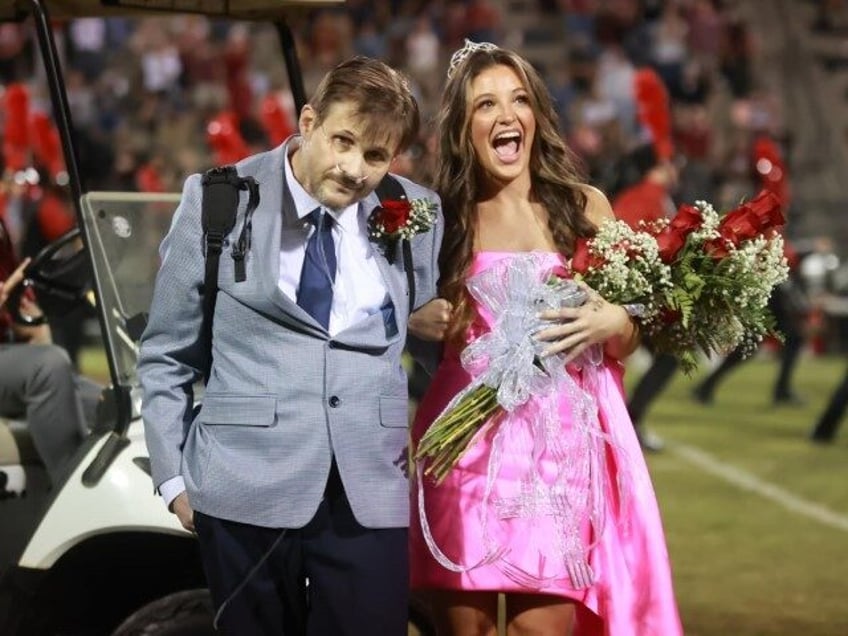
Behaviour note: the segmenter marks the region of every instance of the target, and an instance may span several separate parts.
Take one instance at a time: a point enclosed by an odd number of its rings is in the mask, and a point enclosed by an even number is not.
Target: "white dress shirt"
[[[387,301],[387,289],[376,261],[373,246],[368,236],[367,219],[370,210],[363,210],[357,201],[338,213],[325,209],[333,218],[332,234],[336,250],[337,269],[333,289],[333,298],[328,329],[331,336],[379,311]],[[291,300],[295,303],[306,249],[306,242],[298,242],[293,249],[281,250],[279,288]],[[315,208],[321,207],[320,203],[310,195],[294,177],[288,157],[285,163],[285,179],[294,202],[298,218],[302,219],[305,225],[311,225],[306,218]],[[316,230],[312,226],[310,234]]]
[[[337,264],[329,324],[329,332],[331,337],[375,313],[388,301],[388,291],[375,259],[374,249],[368,235],[367,218],[372,210],[365,210],[357,202],[339,212],[326,211],[335,219],[332,229]],[[297,291],[306,250],[306,242],[297,242],[289,249],[281,250],[279,258],[280,268],[278,287],[292,302],[296,302]],[[303,219],[304,224],[311,225],[305,217],[321,204],[308,193],[294,176],[288,155],[285,162],[284,177],[293,200],[298,218]],[[167,506],[186,488],[182,476],[176,476],[164,482],[158,489]],[[310,233],[318,230],[312,226]]]

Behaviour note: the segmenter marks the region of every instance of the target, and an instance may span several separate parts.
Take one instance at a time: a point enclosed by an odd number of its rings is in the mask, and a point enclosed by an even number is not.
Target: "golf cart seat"
[[[26,493],[26,480],[25,465],[41,465],[41,460],[33,444],[25,421],[0,418],[0,500],[10,497],[19,497]]]
[[[10,465],[40,465],[42,462],[33,444],[25,421],[0,417],[0,467]]]

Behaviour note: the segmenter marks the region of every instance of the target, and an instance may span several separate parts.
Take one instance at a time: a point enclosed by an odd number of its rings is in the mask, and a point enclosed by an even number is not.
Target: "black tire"
[[[178,592],[149,603],[138,610],[130,616],[113,632],[112,636],[204,636],[216,634],[212,626],[214,611],[208,590],[199,589]],[[435,636],[436,632],[428,616],[424,604],[414,598],[410,601],[409,614],[409,623],[420,636]]]
[[[413,595],[410,600],[408,615],[409,619],[409,626],[415,630],[409,633],[414,633],[418,636],[436,636],[436,630],[428,611],[426,604],[419,598]]]
[[[210,636],[216,634],[213,626],[214,610],[208,589],[194,589],[174,593],[149,603],[132,614],[113,632],[112,636]]]

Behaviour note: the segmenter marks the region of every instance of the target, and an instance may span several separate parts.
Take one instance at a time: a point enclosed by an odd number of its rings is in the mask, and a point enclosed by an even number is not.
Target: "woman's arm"
[[[637,323],[622,306],[612,304],[625,318],[622,326],[616,334],[606,341],[605,350],[608,355],[620,360],[625,358],[638,348],[640,341],[640,335]],[[597,227],[608,220],[615,220],[615,215],[607,198],[599,189],[586,185],[585,190],[587,198],[586,214],[590,221]]]

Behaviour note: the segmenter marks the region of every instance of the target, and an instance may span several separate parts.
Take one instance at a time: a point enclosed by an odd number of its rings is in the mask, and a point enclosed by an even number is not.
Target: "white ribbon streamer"
[[[423,461],[417,467],[419,516],[425,541],[437,562],[453,572],[466,572],[491,563],[522,587],[541,589],[566,576],[575,590],[590,587],[596,579],[589,563],[588,553],[603,532],[606,507],[605,485],[608,474],[606,444],[622,449],[600,426],[596,398],[602,351],[599,344],[582,356],[571,369],[582,376],[582,386],[565,367],[563,354],[541,358],[544,343],[535,341],[532,334],[551,324],[536,317],[542,309],[581,305],[586,299],[586,292],[569,279],[550,280],[550,264],[541,253],[528,253],[505,259],[468,281],[467,286],[474,299],[496,320],[491,330],[468,345],[461,354],[461,363],[474,380],[452,399],[441,415],[449,411],[465,396],[483,384],[497,390],[497,401],[504,411],[497,419],[488,462],[485,491],[478,511],[485,554],[475,563],[463,564],[452,561],[439,546],[430,528],[425,505]],[[498,546],[492,537],[489,526],[492,511],[497,520],[554,518],[550,552],[540,555],[540,564],[553,556],[560,562],[547,571],[530,572],[510,559],[508,546]],[[528,465],[521,468],[518,495],[507,498],[495,496],[495,485],[501,472],[508,441],[510,458],[530,457]],[[562,399],[572,405],[574,430],[564,436],[559,410]],[[553,481],[544,478],[541,464],[543,456],[552,459],[557,471]],[[483,426],[469,444],[476,444],[491,426]],[[584,539],[587,523],[593,540]],[[625,490],[618,484],[620,501]]]

